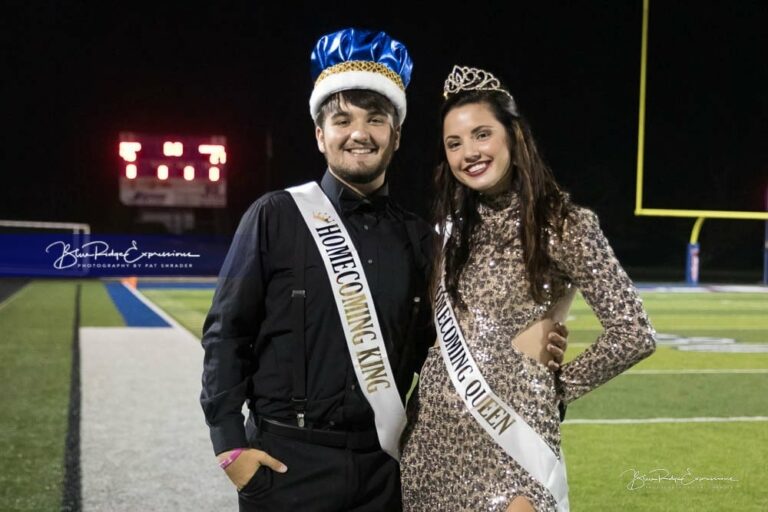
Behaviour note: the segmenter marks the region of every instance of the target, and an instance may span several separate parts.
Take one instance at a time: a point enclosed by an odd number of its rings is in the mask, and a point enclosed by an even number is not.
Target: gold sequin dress
[[[532,300],[522,258],[518,196],[510,192],[480,202],[478,210],[482,220],[473,233],[474,248],[459,282],[458,291],[467,307],[453,306],[474,359],[494,392],[515,410],[557,453],[560,447],[559,400],[570,403],[651,354],[655,347],[655,334],[633,284],[617,260],[600,228],[597,216],[589,210],[575,206],[566,218],[561,238],[550,233],[549,249],[556,266],[548,284],[550,302],[541,305]],[[555,502],[549,491],[535,480],[492,439],[474,419],[453,386],[439,348],[431,348],[421,374],[418,391],[409,405],[409,424],[405,434],[401,461],[404,510],[413,512],[504,511],[515,496],[525,496],[538,511],[554,510]],[[605,329],[594,343],[555,375],[547,367],[513,347],[511,341],[529,325],[547,316],[552,304],[565,294],[569,286],[577,286]]]

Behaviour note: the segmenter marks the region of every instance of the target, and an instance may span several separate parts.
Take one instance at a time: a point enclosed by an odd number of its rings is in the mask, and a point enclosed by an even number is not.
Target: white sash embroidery
[[[358,381],[365,396],[374,411],[376,429],[382,449],[394,458],[399,461],[399,440],[406,423],[406,417],[389,361],[370,289],[358,254],[346,229],[329,199],[314,181],[306,184],[286,189],[295,201],[316,243],[326,268],[350,354]]]
[[[508,405],[495,395],[485,380],[471,354],[461,331],[443,284],[442,282],[436,294],[435,309],[435,322],[442,355],[447,369],[457,393],[462,397],[467,408],[474,418],[493,439],[498,444],[531,475],[551,492],[557,503],[557,511],[562,512],[569,511],[567,478],[562,449],[559,454],[555,454],[547,443]]]

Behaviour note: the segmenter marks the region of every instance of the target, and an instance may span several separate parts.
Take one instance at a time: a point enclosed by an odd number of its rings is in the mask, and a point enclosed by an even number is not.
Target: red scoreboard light
[[[120,199],[123,204],[132,206],[183,207],[200,207],[217,208],[226,206],[226,184],[227,150],[225,136],[202,137],[170,135],[142,134],[127,132],[121,132],[119,138],[118,154],[120,158]]]

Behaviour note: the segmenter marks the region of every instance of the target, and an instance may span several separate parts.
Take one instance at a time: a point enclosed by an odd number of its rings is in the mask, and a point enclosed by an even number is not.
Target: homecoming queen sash
[[[370,289],[359,256],[345,227],[329,199],[314,181],[287,189],[295,201],[309,229],[321,255],[328,275],[355,372],[362,391],[374,411],[376,429],[382,449],[394,458],[399,461],[399,440],[406,423],[405,413],[389,361]]]
[[[500,399],[491,389],[485,380],[472,356],[458,323],[442,282],[436,293],[435,308],[435,322],[442,355],[456,392],[461,396],[467,408],[474,418],[503,450],[515,460],[533,477],[550,491],[557,503],[557,511],[562,512],[569,511],[567,479],[562,451],[558,454],[554,453],[548,444],[507,404]]]

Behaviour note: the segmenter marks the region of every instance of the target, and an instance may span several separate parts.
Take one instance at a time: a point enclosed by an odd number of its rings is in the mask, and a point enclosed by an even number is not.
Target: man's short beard
[[[348,183],[359,185],[366,185],[373,182],[381,176],[386,170],[386,166],[379,166],[374,172],[368,173],[361,173],[351,172],[346,168],[332,168],[334,173]]]
[[[392,132],[389,142],[386,146],[371,145],[381,152],[381,158],[376,167],[365,167],[361,168],[357,166],[351,167],[347,167],[344,163],[343,153],[338,158],[334,158],[332,163],[326,154],[326,162],[333,173],[339,178],[351,185],[357,185],[362,186],[371,184],[384,175],[388,168],[392,160],[397,147],[396,142],[396,134]]]

